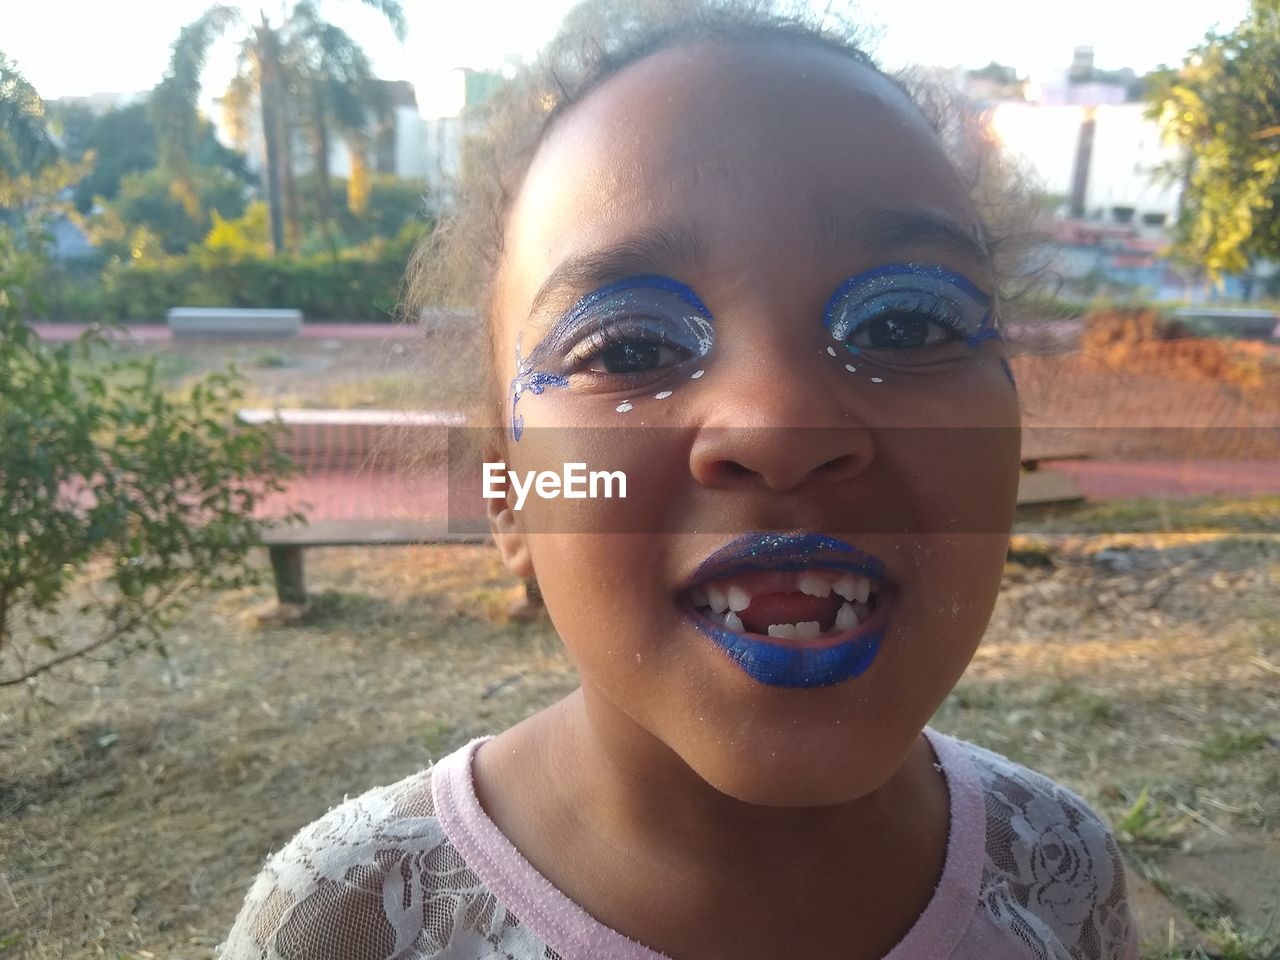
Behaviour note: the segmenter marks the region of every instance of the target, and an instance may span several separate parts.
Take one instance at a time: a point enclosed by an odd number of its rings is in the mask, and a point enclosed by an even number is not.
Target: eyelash
[[[892,332],[886,340],[861,347],[870,351],[895,354],[903,360],[912,352],[928,346],[959,342],[971,346],[998,334],[991,326],[990,297],[970,280],[938,265],[907,263],[888,265],[873,269],[845,281],[830,300],[824,316],[824,325],[833,338],[855,354],[861,351],[857,341],[863,332],[876,330],[875,324],[897,316],[921,320],[930,326],[922,339],[909,336],[903,340],[901,330]],[[942,331],[939,339],[930,339],[934,330]]]
[[[566,359],[566,365],[571,369],[575,369],[596,358],[609,347],[631,341],[639,340],[649,343],[663,343],[666,339],[655,334],[653,330],[628,320],[607,320],[601,320],[595,331],[581,340],[570,350]]]
[[[567,375],[581,374],[599,378],[631,378],[651,375],[674,364],[663,364],[646,370],[630,372],[614,372],[584,369],[599,360],[610,348],[624,344],[638,342],[667,349],[682,355],[675,363],[681,363],[698,355],[696,350],[664,330],[654,328],[670,324],[667,320],[651,317],[639,318],[629,317],[625,319],[607,318],[599,321],[595,331],[578,342],[567,354],[564,368]]]
[[[896,315],[905,315],[924,319],[943,329],[947,340],[964,339],[965,335],[962,322],[956,317],[954,308],[946,309],[941,298],[923,295],[916,296],[916,303],[908,305],[902,301],[889,303],[863,319],[850,329],[844,340],[848,344],[856,334],[877,321]]]

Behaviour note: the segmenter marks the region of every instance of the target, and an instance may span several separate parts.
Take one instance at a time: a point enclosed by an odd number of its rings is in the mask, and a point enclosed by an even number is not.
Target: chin
[[[887,783],[904,762],[916,737],[915,732],[900,744],[876,736],[874,745],[863,738],[814,736],[810,731],[799,744],[794,733],[777,737],[754,737],[749,740],[713,741],[680,753],[696,774],[719,793],[743,803],[765,807],[820,807],[851,803],[871,795]]]

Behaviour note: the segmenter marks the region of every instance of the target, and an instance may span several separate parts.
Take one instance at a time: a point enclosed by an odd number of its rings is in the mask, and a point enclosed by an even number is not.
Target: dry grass
[[[572,690],[575,672],[548,626],[506,624],[503,613],[513,586],[490,550],[460,547],[310,551],[308,579],[316,598],[308,621],[290,629],[258,629],[248,612],[270,598],[267,589],[196,598],[190,615],[165,637],[169,660],[140,655],[113,667],[87,663],[41,686],[42,702],[23,691],[0,690],[0,956],[38,960],[71,957],[212,958],[265,854],[346,795],[398,779],[481,733],[503,728]],[[935,724],[1029,763],[1079,790],[1117,825],[1134,871],[1135,896],[1152,960],[1214,955],[1245,960],[1274,960],[1280,917],[1266,924],[1280,893],[1280,545],[1276,537],[1280,501],[1107,504],[1028,517],[987,639],[969,672],[939,713]],[[281,344],[226,344],[194,351],[174,344],[122,349],[157,353],[170,384],[235,361],[252,380],[247,405],[429,405],[449,402],[450,383],[430,377],[414,342],[298,341]],[[1015,364],[1031,424],[1043,425],[1274,427],[1280,420],[1275,400],[1213,382],[1185,383],[1086,368],[1071,358],[1020,357]]]
[[[514,584],[485,547],[312,551],[309,577],[317,596],[307,623],[288,629],[258,629],[248,612],[269,596],[265,589],[204,597],[166,639],[170,659],[138,656],[113,668],[88,663],[43,688],[52,705],[15,691],[0,692],[0,940],[14,957],[212,957],[264,855],[345,795],[402,777],[478,734],[502,728],[572,690],[575,672],[548,626],[505,624],[502,613]],[[1128,537],[1122,552],[1115,537],[1037,535],[1018,544],[1028,564],[1012,564],[989,635],[966,678],[939,712],[936,724],[1036,766],[1078,789],[1123,831],[1153,956],[1180,957],[1197,941],[1223,947],[1223,917],[1239,941],[1264,926],[1267,898],[1280,899],[1280,631],[1275,589],[1280,576],[1280,543],[1271,537],[1148,534]]]
[[[444,376],[419,339],[411,337],[391,337],[384,339],[344,340],[305,339],[248,341],[210,341],[194,344],[182,341],[163,341],[142,344],[114,343],[99,352],[100,359],[148,357],[155,358],[161,381],[179,393],[197,377],[233,364],[246,379],[245,406],[293,408],[417,408],[449,405],[457,386]]]

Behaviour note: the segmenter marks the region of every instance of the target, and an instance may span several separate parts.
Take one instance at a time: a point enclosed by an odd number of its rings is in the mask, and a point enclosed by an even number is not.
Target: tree
[[[1185,150],[1185,159],[1164,169],[1165,175],[1183,183],[1181,207],[1174,229],[1173,251],[1177,260],[1204,271],[1212,279],[1247,270],[1256,258],[1280,258],[1280,0],[1252,0],[1249,15],[1230,33],[1209,33],[1203,43],[1190,52],[1180,72],[1160,72],[1151,76],[1150,115],[1162,123],[1167,137]]]
[[[49,111],[63,134],[63,154],[74,162],[90,151],[94,154],[93,169],[75,190],[75,206],[82,213],[89,213],[96,202],[116,200],[124,179],[130,175],[144,173],[156,167],[159,161],[158,138],[148,102],[138,102],[115,108],[96,116],[84,105],[74,102],[52,104]],[[243,155],[218,142],[212,124],[200,117],[197,122],[191,168],[187,171],[188,187],[195,187],[189,178],[203,170],[214,168],[222,170],[246,186],[252,186],[255,180],[248,172]]]
[[[82,100],[69,98],[50,102],[45,105],[49,126],[59,143],[61,155],[72,161],[80,160],[90,148],[88,141],[89,133],[96,119],[93,110]]]
[[[286,248],[286,223],[297,223],[292,160],[293,130],[307,118],[315,118],[318,87],[308,80],[314,75],[290,69],[303,61],[318,70],[324,63],[301,54],[301,45],[311,45],[324,24],[310,0],[284,4],[281,14],[273,19],[263,9],[251,24],[236,7],[217,5],[182,30],[174,44],[169,71],[156,91],[156,124],[171,137],[161,155],[161,166],[180,183],[190,166],[200,74],[211,42],[235,24],[249,29],[241,44],[240,68],[230,91],[231,99],[246,108],[256,102],[263,143],[263,180],[271,227],[272,249],[277,252]],[[406,28],[400,0],[361,0],[385,16],[402,42]],[[334,73],[335,84],[359,97],[349,74]],[[340,34],[349,53],[360,49],[335,27],[323,32],[331,39]],[[337,115],[330,95],[329,116]]]
[[[330,182],[329,157],[331,133],[336,132],[345,142],[352,160],[352,174],[348,182],[347,205],[352,213],[363,214],[371,197],[366,160],[370,147],[370,113],[379,125],[386,124],[390,106],[384,88],[378,81],[365,54],[346,32],[322,20],[312,0],[302,0],[295,8],[290,23],[287,64],[296,90],[303,91],[306,108],[304,127],[311,146],[314,172],[321,185]],[[333,231],[333,209],[327,188],[317,192],[320,228],[332,252],[336,252]]]
[[[101,210],[87,220],[92,240],[107,253],[120,253],[115,247],[140,229],[159,243],[160,249],[145,251],[154,254],[181,254],[200,242],[212,227],[214,211],[227,218],[239,217],[246,208],[244,185],[225,170],[214,168],[195,168],[189,175],[187,190],[195,200],[196,214],[192,216],[190,206],[184,202],[183,195],[175,195],[171,179],[157,168],[123,177],[114,199],[103,204]],[[131,244],[128,249],[143,249],[137,244]]]
[[[25,78],[14,63],[0,51],[0,175],[12,177],[35,172],[58,157],[58,152],[48,132],[43,102],[34,88]]]
[[[92,119],[83,137],[83,148],[94,152],[95,160],[94,169],[77,187],[75,195],[76,208],[83,213],[89,213],[97,196],[110,201],[116,197],[122,180],[128,175],[145,171],[155,166],[157,161],[156,134],[144,104],[139,103],[106,112]]]

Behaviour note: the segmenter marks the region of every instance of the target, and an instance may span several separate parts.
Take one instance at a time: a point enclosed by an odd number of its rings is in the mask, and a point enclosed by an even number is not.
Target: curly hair
[[[491,427],[500,422],[503,396],[494,369],[492,294],[503,253],[507,215],[538,149],[561,117],[625,67],[667,48],[708,41],[748,44],[797,43],[830,51],[870,68],[899,87],[923,115],[952,161],[979,214],[982,241],[996,281],[997,317],[1006,301],[1020,293],[1028,276],[1023,267],[1034,209],[1029,177],[1004,159],[984,122],[959,96],[916,74],[888,74],[862,46],[859,27],[841,15],[814,15],[808,6],[774,0],[587,0],[570,11],[560,31],[532,66],[523,69],[484,113],[481,132],[467,140],[453,207],[415,252],[409,268],[406,307],[409,322],[425,323],[424,311],[433,318],[425,333],[433,352],[450,358],[454,371],[466,374],[449,378],[471,425]],[[440,309],[475,309],[476,321],[469,325],[439,324]]]

